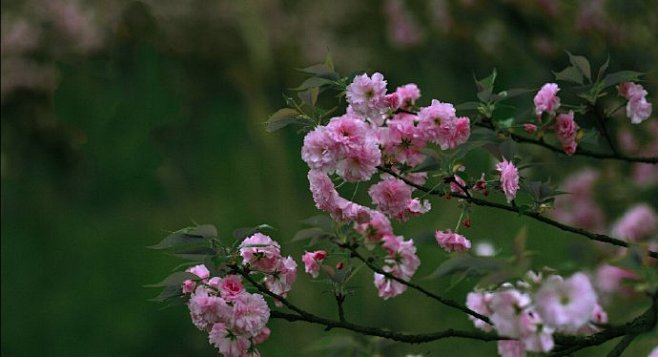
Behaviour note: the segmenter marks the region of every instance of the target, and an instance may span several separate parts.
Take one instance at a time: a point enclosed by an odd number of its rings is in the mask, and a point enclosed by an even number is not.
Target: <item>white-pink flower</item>
[[[499,335],[514,338],[519,338],[521,333],[520,329],[519,320],[522,311],[531,305],[530,295],[514,289],[509,288],[493,293],[489,306],[492,312],[490,319]]]
[[[390,279],[382,274],[374,273],[374,284],[378,291],[378,296],[385,300],[399,295],[406,291],[407,287],[406,285],[392,279]],[[386,265],[383,269],[385,272],[390,273],[395,276],[399,275],[398,271]]]
[[[227,301],[232,301],[245,292],[244,286],[242,284],[240,275],[227,275],[221,279],[218,285],[218,289],[221,297]]]
[[[223,323],[215,323],[212,328],[209,334],[209,342],[213,345],[218,348],[219,352],[225,357],[242,357],[248,354],[251,344],[249,341],[248,337],[237,335],[233,332],[227,329],[226,325]]]
[[[305,272],[309,274],[314,278],[318,277],[321,264],[327,256],[327,252],[323,250],[319,250],[312,252],[307,252],[302,256],[302,260],[305,266]]]
[[[554,345],[553,336],[554,329],[545,325],[537,313],[530,307],[522,312],[519,318],[520,339],[524,346],[526,351],[537,352],[548,352],[553,349]]]
[[[416,254],[416,248],[413,240],[404,240],[403,236],[388,235],[382,239],[382,245],[387,251],[388,255],[385,260],[385,263],[389,266],[394,267],[397,276],[406,280],[411,278],[413,276],[420,264],[420,261]]]
[[[295,261],[290,257],[279,260],[277,265],[271,274],[268,274],[265,279],[265,284],[270,291],[278,295],[285,297],[291,289],[296,279],[297,265]]]
[[[368,244],[372,244],[378,242],[386,235],[393,235],[393,230],[390,221],[384,214],[376,210],[369,210],[369,221],[361,224],[355,224],[354,229],[363,236]]]
[[[541,116],[543,112],[547,112],[551,114],[555,114],[555,112],[560,106],[560,99],[557,95],[557,93],[560,89],[558,85],[554,83],[545,83],[535,96],[533,100],[535,107],[535,112],[537,116]]]
[[[504,159],[504,160],[496,165],[496,170],[500,172],[500,176],[501,188],[505,194],[507,202],[511,202],[516,196],[517,191],[519,188],[519,175],[518,170],[513,163],[508,161]]]
[[[386,82],[382,74],[378,73],[374,73],[371,78],[365,73],[355,77],[352,82],[346,89],[346,97],[352,112],[364,117],[376,125],[381,126],[384,120],[384,113],[388,107],[388,102],[386,98]]]
[[[195,326],[201,330],[206,330],[215,323],[220,321],[224,321],[229,318],[232,313],[231,307],[220,297],[211,294],[209,290],[203,286],[198,286],[195,291],[190,297],[188,304],[190,315]]]
[[[233,313],[231,317],[231,329],[240,334],[250,336],[255,336],[259,334],[265,326],[270,317],[270,310],[262,295],[258,294],[243,293],[237,296],[233,301]]]
[[[462,235],[459,234],[448,229],[449,230],[443,231],[437,230],[435,233],[435,237],[438,244],[442,248],[448,252],[463,252],[468,251],[471,247],[471,242]]]
[[[301,154],[302,158],[311,169],[324,171],[325,172],[334,172],[336,169],[336,157],[342,153],[339,150],[339,146],[335,143],[330,135],[329,130],[324,126],[319,126],[305,136]]]
[[[597,303],[597,296],[587,275],[583,273],[577,273],[567,279],[563,279],[555,275],[548,277],[535,295],[535,302],[537,311],[546,324],[558,330],[577,330],[588,322]]]
[[[466,306],[470,309],[484,316],[488,317],[493,313],[489,307],[493,294],[489,292],[470,292],[467,296],[466,302]],[[484,331],[488,332],[492,330],[492,326],[484,321],[480,319],[470,315],[467,316],[473,323],[475,327]]]
[[[420,90],[415,83],[411,83],[396,88],[395,92],[389,95],[395,99],[389,99],[389,104],[395,104],[390,106],[394,109],[403,109],[407,110],[412,109],[414,105],[416,100],[420,98],[421,94]]]
[[[240,255],[242,256],[244,264],[249,264],[251,268],[265,272],[271,272],[277,265],[281,258],[280,253],[280,245],[268,236],[261,233],[256,233],[242,241],[240,248]]]
[[[630,82],[626,82],[618,85],[619,94],[626,98],[628,101],[626,108],[627,117],[631,119],[631,124],[638,124],[650,117],[652,110],[652,104],[646,101],[647,92],[642,85]]]

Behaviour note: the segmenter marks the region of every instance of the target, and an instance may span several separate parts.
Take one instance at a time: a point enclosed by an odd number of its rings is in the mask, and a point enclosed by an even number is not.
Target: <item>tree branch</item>
[[[479,206],[490,207],[512,212],[532,218],[536,220],[553,226],[562,230],[580,235],[586,237],[591,240],[605,243],[621,247],[628,248],[629,244],[626,242],[609,236],[588,231],[580,228],[569,226],[541,215],[535,212],[523,211],[515,206],[498,203],[469,196],[460,193],[448,192],[450,196],[462,199]],[[385,167],[378,166],[378,169],[392,175],[413,187],[428,194],[439,195],[446,194],[445,192],[416,184],[391,170]],[[653,258],[658,258],[658,253],[654,251],[649,251],[648,255]]]

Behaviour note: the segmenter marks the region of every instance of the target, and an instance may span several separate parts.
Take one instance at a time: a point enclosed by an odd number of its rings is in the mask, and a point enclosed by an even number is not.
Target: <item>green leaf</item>
[[[470,101],[472,102],[467,102],[459,104],[455,106],[455,109],[459,111],[460,110],[477,110],[481,104],[478,102]]]
[[[303,224],[319,228],[327,232],[333,232],[334,223],[330,216],[326,215],[317,215],[305,219],[301,221]]]
[[[150,246],[147,248],[154,249],[168,249],[180,246],[198,244],[206,242],[208,239],[217,237],[217,229],[212,225],[202,225],[194,227],[187,227],[180,230],[169,235],[156,245]]]
[[[287,126],[293,123],[300,122],[300,114],[297,110],[290,108],[284,108],[279,110],[270,116],[266,123],[266,130],[271,133]]]
[[[624,82],[635,81],[639,80],[639,76],[644,74],[640,72],[632,71],[624,70],[626,71],[621,71],[609,74],[605,76],[604,80],[604,88],[605,88]]]
[[[307,89],[309,90],[302,91],[298,93],[298,97],[307,105],[311,107],[314,107],[317,102],[318,97],[320,92],[320,90],[317,86],[312,88]]]
[[[504,141],[498,146],[501,157],[508,160],[513,160],[516,155],[518,151],[518,145],[515,141],[511,139],[508,139]]]
[[[494,68],[491,75],[487,77],[480,80],[475,79],[476,87],[478,92],[477,97],[483,102],[488,102],[490,99],[493,91],[495,80],[497,76],[497,72],[495,68]]]
[[[328,85],[332,85],[336,82],[335,81],[330,79],[319,77],[315,76],[317,77],[312,77],[307,79],[299,86],[295,88],[290,89],[290,90],[295,91],[302,91],[311,88],[315,87],[319,87]]]
[[[182,283],[187,280],[198,280],[199,278],[198,276],[192,273],[188,272],[184,272],[178,271],[180,272],[175,272],[171,274],[159,283],[146,285],[144,286],[149,287],[159,287],[176,286],[180,289]]]
[[[606,61],[599,69],[597,77],[597,82],[600,81],[603,76],[607,70],[607,69],[609,65],[610,58],[609,54],[606,60]]]
[[[535,91],[531,89],[517,88],[516,89],[512,89],[500,92],[491,96],[492,101],[502,101],[514,98],[525,94],[534,92]]]
[[[297,232],[291,240],[291,242],[295,242],[303,240],[307,240],[317,238],[329,237],[334,236],[322,229],[317,227],[310,228],[304,229]]]
[[[591,81],[591,66],[589,62],[586,57],[582,56],[573,55],[568,51],[566,51],[569,57],[570,63],[586,78]]]
[[[506,263],[498,258],[490,257],[479,257],[468,255],[459,255],[445,261],[437,267],[435,271],[427,277],[428,279],[444,277],[459,273],[464,273],[470,276],[482,276],[493,271],[497,271],[505,267]]]
[[[573,66],[570,66],[559,72],[552,72],[555,76],[556,80],[566,81],[583,85],[583,75],[580,70]]]

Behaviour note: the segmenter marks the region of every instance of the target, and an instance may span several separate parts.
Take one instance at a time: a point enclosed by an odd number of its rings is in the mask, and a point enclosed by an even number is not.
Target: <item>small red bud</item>
[[[336,269],[338,270],[342,270],[344,268],[344,264],[341,260],[341,262],[338,262],[336,265]]]
[[[463,226],[467,228],[470,228],[471,226],[471,222],[470,218],[466,218],[463,222]]]

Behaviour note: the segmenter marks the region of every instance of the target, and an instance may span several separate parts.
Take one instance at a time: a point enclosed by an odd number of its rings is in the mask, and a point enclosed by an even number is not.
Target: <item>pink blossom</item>
[[[366,223],[369,219],[369,209],[365,207],[340,197],[327,173],[316,170],[310,170],[308,176],[311,192],[317,208],[330,213],[333,219],[341,221],[355,221],[359,223]]]
[[[470,135],[470,119],[467,117],[459,117],[442,123],[438,132],[438,137],[435,142],[439,145],[442,150],[453,149],[467,141]]]
[[[241,357],[246,355],[251,345],[248,338],[244,336],[237,335],[233,332],[227,329],[226,325],[223,323],[215,323],[212,328],[209,334],[209,342],[216,347],[223,356],[228,357]]]
[[[547,352],[553,349],[554,343],[552,335],[554,331],[554,329],[543,324],[543,322],[537,313],[530,308],[523,311],[520,316],[519,323],[520,337],[526,351],[537,352]]]
[[[537,311],[546,324],[556,329],[577,330],[589,321],[593,310],[597,302],[597,296],[586,274],[581,273],[577,273],[568,279],[564,280],[560,277],[555,275],[548,278],[546,280],[536,294],[535,299]]]
[[[305,266],[305,272],[309,274],[314,278],[318,278],[320,268],[322,261],[327,257],[327,252],[323,250],[320,250],[312,252],[307,252],[302,256],[302,260]]]
[[[254,344],[260,344],[264,342],[269,338],[271,334],[271,330],[267,327],[264,327],[257,335],[253,337],[253,340]]]
[[[448,252],[463,252],[468,251],[471,247],[471,242],[462,235],[459,234],[448,229],[447,231],[443,231],[437,230],[435,233],[435,237],[439,246]]]
[[[340,153],[338,152],[339,148],[330,135],[329,130],[324,126],[319,126],[307,134],[304,138],[304,143],[302,147],[302,158],[308,165],[311,169],[320,170],[326,172],[334,172],[336,168],[335,162],[337,157]]]
[[[373,174],[377,171],[377,167],[381,162],[381,152],[376,142],[374,141],[369,141],[361,145],[350,148],[343,159],[338,162],[336,169],[336,173],[346,181],[351,182],[366,181],[370,179]]]
[[[396,119],[388,121],[388,134],[385,141],[383,142],[386,155],[394,158],[396,162],[404,163],[410,166],[414,166],[419,164],[424,160],[424,156],[420,151],[427,145],[423,134],[415,125],[413,119],[409,120],[405,119]],[[400,117],[411,116],[406,114],[404,115],[396,115],[396,118]]]
[[[638,124],[647,119],[651,115],[652,109],[652,104],[646,101],[647,92],[642,85],[637,84],[630,82],[626,82],[618,85],[619,94],[626,98],[628,101],[626,108],[626,115],[631,119],[631,123]]]
[[[385,300],[399,295],[406,291],[407,286],[397,281],[390,279],[382,274],[374,273],[374,283],[378,291],[378,296]],[[396,276],[396,270],[388,266],[384,266],[383,270]]]
[[[647,357],[658,357],[658,346],[654,347],[653,349]]]
[[[194,281],[190,280],[185,280],[182,285],[182,291],[184,294],[188,294],[193,292],[195,290],[196,284]]]
[[[244,293],[237,296],[233,303],[233,313],[231,317],[231,327],[235,332],[249,336],[254,336],[259,334],[265,326],[270,317],[270,310],[262,295],[256,294]]]
[[[373,201],[377,205],[377,209],[390,217],[395,218],[401,221],[405,221],[410,217],[422,214],[428,211],[431,207],[428,201],[422,201],[418,199],[412,199],[411,195],[412,191],[411,187],[401,180],[394,178],[387,178],[370,187],[369,194]]]
[[[245,291],[244,287],[242,284],[240,275],[236,275],[228,275],[221,279],[219,286],[219,290],[221,297],[228,301],[234,301],[238,296],[242,295]]]
[[[500,172],[501,187],[507,199],[508,204],[515,198],[517,190],[519,189],[519,178],[518,169],[514,165],[514,164],[506,160],[504,160],[496,165],[496,170]]]
[[[552,212],[552,216],[561,222],[597,232],[602,232],[604,224],[604,215],[602,210],[598,207],[593,194],[593,189],[595,184],[599,178],[599,173],[592,169],[586,168],[571,175],[565,179],[561,186],[561,190],[568,194],[558,196],[555,201],[555,208]]]
[[[569,111],[569,113],[565,114],[559,114],[556,118],[555,132],[558,139],[562,145],[563,149],[567,155],[574,155],[577,146],[576,137],[578,126],[574,120],[574,115],[573,111]]]
[[[497,348],[498,352],[501,357],[526,357],[525,349],[523,343],[517,340],[500,340],[497,344]]]
[[[187,272],[194,274],[198,277],[203,281],[205,281],[209,278],[210,274],[207,268],[202,264],[187,268],[186,271]],[[195,289],[196,285],[196,282],[192,280],[185,280],[182,285],[182,292],[186,294],[192,293]]]
[[[388,255],[385,260],[386,265],[393,267],[397,277],[404,279],[409,279],[413,276],[420,264],[420,261],[416,254],[416,249],[413,240],[404,240],[402,236],[386,235],[382,241],[382,245],[387,251]]]
[[[367,222],[355,225],[354,229],[362,235],[363,235],[367,243],[371,244],[379,241],[386,235],[393,235],[393,230],[390,221],[384,214],[376,210],[370,210],[370,220]]]
[[[388,102],[385,97],[387,84],[382,74],[378,73],[374,73],[371,78],[365,73],[355,77],[352,82],[346,89],[346,97],[351,109],[351,111],[366,118],[376,125],[381,126],[384,119],[383,114],[388,106]]]
[[[614,224],[611,230],[613,235],[620,238],[631,241],[637,241],[655,234],[658,230],[658,218],[652,207],[647,204],[643,203],[632,207]]]
[[[527,133],[532,134],[536,132],[537,130],[537,126],[533,124],[528,123],[524,123],[526,124],[523,124],[523,128]]]
[[[221,321],[225,321],[232,313],[231,309],[222,298],[211,294],[205,287],[199,286],[190,297],[188,304],[192,321],[197,328],[201,330],[206,330],[215,323]]]
[[[466,306],[470,309],[484,316],[488,317],[493,313],[489,307],[493,294],[488,292],[470,292],[467,296],[466,302]],[[488,332],[492,330],[492,326],[489,324],[473,316],[469,315],[467,316],[473,323],[475,327],[484,331]]]
[[[514,338],[520,337],[520,332],[519,320],[521,312],[527,307],[529,307],[531,302],[530,297],[526,294],[514,289],[507,289],[493,293],[489,306],[492,312],[490,319],[499,335]]]
[[[245,239],[240,246],[240,254],[244,260],[243,264],[249,264],[251,268],[265,272],[270,272],[274,269],[281,258],[280,253],[280,245],[268,236],[261,233],[255,233],[255,234]]]
[[[595,283],[597,290],[603,294],[607,294],[607,295],[615,293],[623,287],[622,282],[624,280],[637,280],[638,276],[631,271],[607,264],[602,264],[597,269],[594,276]]]
[[[395,101],[396,105],[391,107],[394,109],[401,109],[408,110],[412,109],[414,105],[416,100],[420,98],[421,94],[419,89],[416,84],[411,83],[398,87],[395,92],[390,94],[396,98]]]
[[[399,47],[409,47],[418,44],[422,38],[422,34],[415,19],[405,6],[403,0],[387,0],[385,4],[385,13],[388,19],[387,26],[389,40],[395,45]]]
[[[271,274],[267,275],[265,279],[265,284],[270,291],[278,295],[285,297],[291,289],[296,279],[297,265],[295,261],[290,257],[278,260],[278,264]]]
[[[557,95],[557,93],[560,89],[558,85],[554,83],[545,83],[542,87],[538,92],[534,98],[535,112],[537,116],[541,116],[545,111],[553,115],[560,106],[560,99]]]

